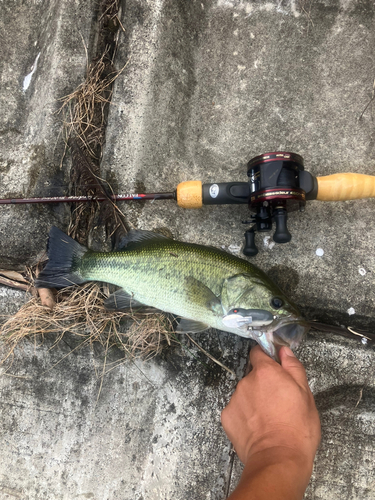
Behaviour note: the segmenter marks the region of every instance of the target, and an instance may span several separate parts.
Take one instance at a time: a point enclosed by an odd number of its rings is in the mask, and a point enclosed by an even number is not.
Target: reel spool
[[[245,245],[243,253],[248,256],[255,256],[258,252],[255,242],[255,231],[262,232],[270,231],[274,221],[276,226],[273,239],[276,243],[287,243],[292,239],[287,227],[287,212],[298,210],[303,211],[306,203],[306,193],[313,197],[314,185],[314,179],[309,173],[304,171],[304,164],[303,159],[300,155],[289,152],[274,152],[260,155],[249,161],[247,173],[249,180],[250,191],[248,201],[249,210],[254,213],[249,221],[243,223],[253,223],[252,227],[245,232]]]

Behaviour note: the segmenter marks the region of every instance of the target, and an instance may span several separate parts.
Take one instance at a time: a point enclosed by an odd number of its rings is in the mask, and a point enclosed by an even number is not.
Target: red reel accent
[[[288,161],[299,164],[303,171],[304,162],[302,157],[296,153],[279,151],[280,152],[272,152],[263,154],[253,158],[248,162],[248,169],[252,168],[257,165],[261,163],[266,163],[276,161]]]
[[[249,205],[254,206],[261,204],[266,201],[270,202],[277,200],[295,200],[304,204],[305,202],[305,192],[298,188],[289,188],[279,187],[277,188],[271,188],[262,190],[252,194],[250,198]]]

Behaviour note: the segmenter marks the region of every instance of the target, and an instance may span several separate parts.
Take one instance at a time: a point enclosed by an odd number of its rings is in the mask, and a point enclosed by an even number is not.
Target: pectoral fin
[[[177,333],[196,333],[201,332],[209,328],[209,325],[196,321],[183,318],[182,318],[179,323],[176,330]]]
[[[223,314],[223,310],[220,301],[217,296],[213,293],[211,289],[207,287],[204,283],[192,277],[185,277],[185,292],[187,296],[187,300],[200,306],[205,307],[210,311],[219,314]]]

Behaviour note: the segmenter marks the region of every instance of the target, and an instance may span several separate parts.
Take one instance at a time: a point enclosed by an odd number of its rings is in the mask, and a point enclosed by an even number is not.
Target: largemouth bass
[[[308,328],[295,305],[290,302],[279,288],[257,267],[245,260],[236,257],[216,248],[179,242],[148,231],[131,231],[124,240],[122,249],[114,252],[104,253],[93,252],[78,243],[54,226],[50,231],[48,247],[48,263],[35,283],[37,287],[62,287],[92,281],[99,281],[113,284],[122,288],[107,299],[106,308],[136,309],[148,306],[182,317],[178,327],[179,332],[196,332],[203,331],[210,327],[256,340],[267,354],[276,360],[279,347],[284,344],[294,348],[300,343]]]

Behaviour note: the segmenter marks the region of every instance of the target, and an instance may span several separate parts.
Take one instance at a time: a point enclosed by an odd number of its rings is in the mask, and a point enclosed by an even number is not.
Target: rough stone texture
[[[119,69],[129,60],[129,65],[116,82],[102,169],[117,191],[172,191],[179,182],[190,179],[213,181],[246,180],[246,162],[255,155],[273,150],[291,150],[304,156],[306,169],[316,176],[347,171],[374,174],[374,127],[371,104],[359,119],[372,94],[373,81],[374,7],[371,1],[262,2],[239,0],[182,1],[172,0],[128,0],[124,6],[122,22],[126,30],[120,41],[116,64]],[[51,351],[48,343],[38,348],[26,347],[18,353],[11,373],[31,378],[0,377],[3,452],[0,468],[0,486],[4,498],[53,499],[87,498],[130,499],[222,499],[224,481],[228,473],[229,447],[219,423],[219,414],[235,385],[224,372],[205,368],[188,356],[173,350],[167,360],[137,364],[149,381],[130,362],[106,374],[96,407],[104,354],[88,350],[76,351],[52,368],[69,350],[70,340]],[[375,258],[373,253],[375,200],[338,203],[309,202],[305,213],[290,213],[289,228],[293,236],[292,243],[271,247],[258,235],[260,253],[253,261],[273,276],[309,317],[373,328]],[[297,351],[307,370],[322,418],[323,438],[305,499],[330,500],[338,498],[369,500],[375,498],[374,449],[374,352],[355,342],[315,333]],[[240,255],[244,229],[240,221],[248,217],[246,207],[205,207],[198,211],[184,211],[171,202],[122,205],[134,226],[148,229],[166,227],[181,240],[217,245]],[[56,98],[65,93],[71,82],[79,82],[84,70],[84,53],[77,40],[71,68],[59,64],[70,45],[60,53],[65,37],[79,37],[72,22],[81,4],[61,1],[55,12],[36,2],[21,8],[31,13],[24,23],[28,33],[42,28],[33,15],[51,13],[51,47],[61,47],[49,56],[54,63]],[[225,334],[199,335],[199,341],[241,376],[249,344]],[[46,131],[51,109],[35,106],[17,147],[30,147],[36,136],[43,137],[45,147],[53,149],[57,137]],[[0,217],[1,229],[13,219],[14,247],[1,239],[0,243],[14,259],[24,259],[29,236],[20,238],[24,224],[14,216],[16,207],[7,207]],[[44,208],[35,213],[23,208],[29,216],[27,228],[40,227],[39,252],[43,249],[44,232],[55,216]],[[22,81],[36,55],[25,42],[22,58],[26,59],[10,86],[22,93]],[[19,188],[19,179],[2,173],[1,192],[8,194]],[[86,6],[80,17],[79,31],[91,32],[92,11]],[[14,141],[7,140],[1,147],[1,157],[12,158]],[[232,485],[238,480],[242,467],[235,461]],[[47,70],[41,45],[40,68]],[[54,182],[55,169],[42,178]],[[16,19],[7,14],[16,33]],[[315,253],[318,247],[324,250],[322,258]],[[23,168],[27,179],[30,164]],[[106,363],[116,360],[114,352]],[[7,94],[2,87],[0,100]]]
[[[67,168],[67,164],[64,160],[64,140],[62,130],[62,116],[55,114],[61,106],[60,99],[73,91],[84,78],[86,64],[83,40],[89,45],[95,9],[95,1],[56,1],[36,0],[31,2],[15,1],[1,1],[0,34],[1,50],[0,65],[1,84],[0,99],[0,198],[12,198],[63,194]],[[0,229],[0,261],[3,268],[21,268],[25,264],[33,263],[44,246],[46,232],[52,224],[60,225],[67,220],[66,205],[27,205],[9,206],[1,206]]]
[[[28,294],[20,290],[12,289],[5,286],[0,286],[0,322],[2,318],[6,318],[10,315],[15,314],[26,301],[30,298]]]
[[[307,499],[332,499],[336,498],[361,499],[372,499],[375,495],[373,465],[375,457],[374,444],[374,400],[375,394],[374,389],[375,377],[373,361],[374,355],[373,351],[359,348],[351,341],[336,341],[332,343],[320,338],[313,338],[298,350],[299,357],[306,367],[310,385],[314,393],[322,424],[322,441],[315,462],[314,472],[306,494]]]

